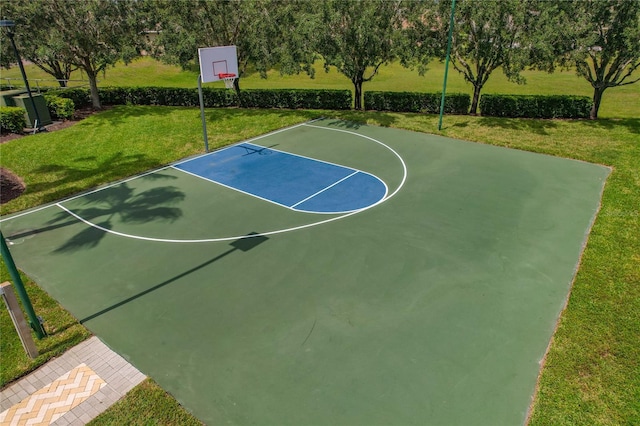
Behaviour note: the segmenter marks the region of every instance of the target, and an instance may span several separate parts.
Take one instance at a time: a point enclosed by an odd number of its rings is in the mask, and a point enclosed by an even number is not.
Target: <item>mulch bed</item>
[[[4,168],[0,168],[0,204],[3,204],[16,198],[22,194],[25,190],[25,186],[21,179],[10,171]]]

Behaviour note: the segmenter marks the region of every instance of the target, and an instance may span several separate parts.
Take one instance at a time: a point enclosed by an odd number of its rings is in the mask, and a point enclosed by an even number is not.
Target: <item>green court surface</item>
[[[569,290],[610,169],[593,164],[423,134],[324,119],[263,136],[251,143],[364,171],[382,179],[389,189],[383,201],[361,211],[336,214],[309,213],[292,210],[169,167],[38,209],[4,218],[0,225],[19,266],[106,343],[177,398],[192,413],[207,424],[316,425],[518,425],[525,421],[541,362]]]

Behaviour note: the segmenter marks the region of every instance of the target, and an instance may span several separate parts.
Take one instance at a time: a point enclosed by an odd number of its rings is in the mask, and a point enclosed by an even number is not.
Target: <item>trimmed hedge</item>
[[[520,118],[588,118],[593,104],[591,98],[584,96],[554,95],[504,95],[486,94],[481,96],[479,105],[482,116],[488,116]]]
[[[12,133],[22,133],[26,125],[25,113],[25,109],[20,107],[8,106],[2,106],[0,109],[0,130],[5,131]]]
[[[99,94],[101,102],[106,105],[154,105],[177,106],[194,106],[199,105],[198,97],[198,93],[196,89],[180,88],[142,87],[105,87],[99,89]]]
[[[51,95],[72,100],[76,108],[83,108],[91,105],[90,91],[86,88],[64,88],[62,89],[52,89],[47,91],[45,95]]]
[[[240,106],[248,108],[322,109],[350,109],[353,101],[351,91],[347,90],[322,90],[290,89],[274,90],[248,89],[240,92]],[[197,88],[139,87],[105,87],[99,89],[100,101],[106,105],[157,105],[198,107],[199,103]],[[238,100],[234,91],[226,89],[210,88],[203,88],[203,97],[206,108],[238,106]],[[47,92],[62,97],[72,99],[78,107],[91,105],[90,95],[88,89],[63,89]]]
[[[275,108],[298,109],[320,109],[343,110],[351,109],[353,101],[351,90],[328,90],[298,89],[252,89],[250,90],[244,90],[240,92],[241,106],[249,108]]]
[[[390,111],[401,112],[418,112],[435,114],[440,113],[441,93],[399,92],[368,91],[364,93],[364,104],[366,110]],[[444,109],[444,113],[463,115],[468,113],[471,101],[470,95],[459,93],[451,93],[446,95]]]
[[[49,94],[45,94],[44,97],[46,101],[47,106],[51,115],[55,119],[63,119],[67,120],[72,118],[75,110],[75,105],[72,99],[64,98],[55,95]]]

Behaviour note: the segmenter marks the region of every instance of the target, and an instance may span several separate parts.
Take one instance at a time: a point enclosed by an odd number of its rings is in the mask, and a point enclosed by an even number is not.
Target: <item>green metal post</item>
[[[208,140],[205,112],[204,105],[204,101],[202,87],[202,77],[201,73],[198,77],[198,85],[199,99],[201,115],[201,119],[202,123],[203,133],[205,152],[209,153]]]
[[[0,230],[0,237],[1,255],[5,262],[10,275],[13,281],[15,289],[21,301],[29,319],[31,327],[35,332],[38,339],[42,339],[46,336],[46,332],[43,327],[40,321],[36,315],[32,305],[16,267],[3,235]]]
[[[445,63],[445,67],[443,87],[441,99],[440,111],[438,127],[438,130],[441,130],[443,117],[445,98],[448,70],[450,55],[454,22],[454,16],[455,6],[456,0],[452,0],[452,1],[449,30],[448,37],[448,43]]]

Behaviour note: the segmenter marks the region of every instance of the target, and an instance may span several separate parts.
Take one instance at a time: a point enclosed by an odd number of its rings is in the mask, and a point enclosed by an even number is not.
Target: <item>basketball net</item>
[[[235,74],[229,73],[221,73],[217,76],[222,80],[223,80],[227,89],[233,89],[234,87],[234,82],[236,78]]]

